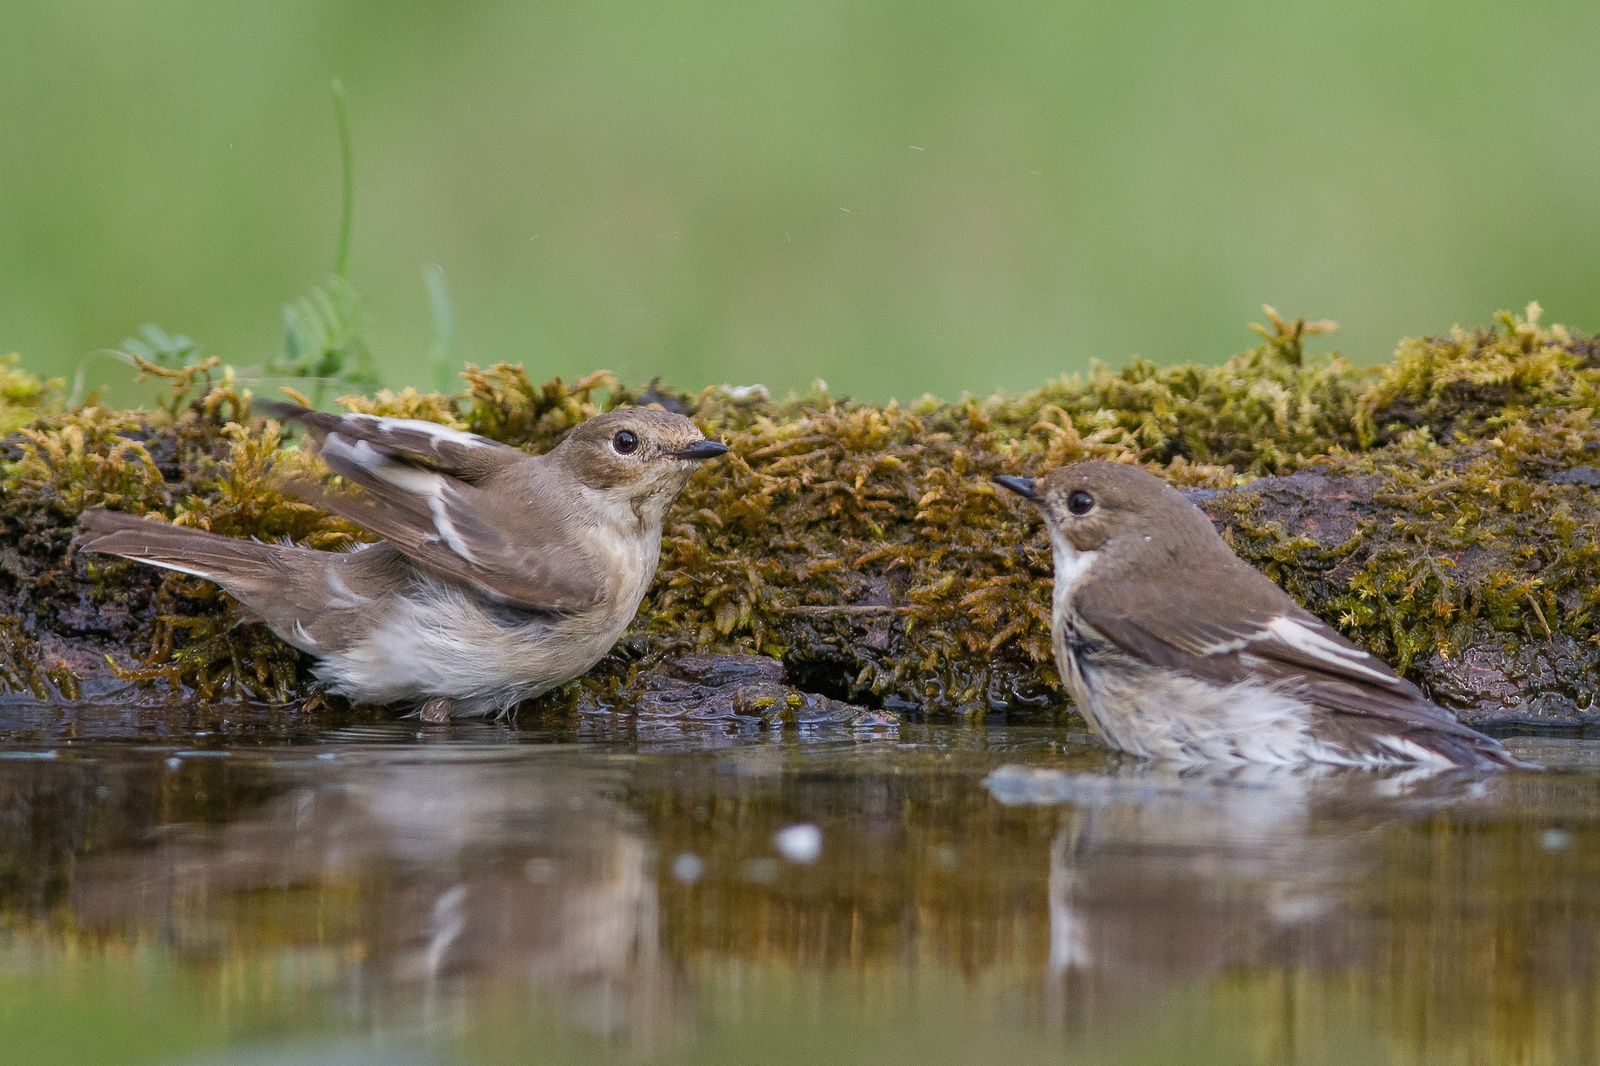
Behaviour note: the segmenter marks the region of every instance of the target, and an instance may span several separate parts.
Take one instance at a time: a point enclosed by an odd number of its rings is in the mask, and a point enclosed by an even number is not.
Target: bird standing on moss
[[[329,691],[360,703],[417,703],[425,721],[503,712],[585,672],[610,650],[633,618],[656,571],[665,514],[700,463],[728,451],[680,415],[644,408],[618,409],[583,422],[546,455],[534,456],[488,439],[430,422],[358,414],[330,415],[287,404],[264,404],[267,413],[307,424],[322,459],[333,472],[365,491],[359,498],[300,481],[289,486],[296,494],[384,539],[343,554],[234,538],[114,512],[89,510],[81,518],[80,549],[117,555],[213,580],[263,620],[283,640],[317,659],[314,674]]]
[[[1346,640],[1232,552],[1203,513],[1168,484],[1135,466],[1088,461],[1057,469],[1037,479],[1001,475],[993,480],[1040,507],[1053,547],[1055,577],[1052,618],[1053,649],[1060,674],[1090,726],[1114,748],[1137,756],[1183,762],[1324,763],[1361,766],[1433,764],[1481,769],[1521,766],[1499,742],[1460,723],[1386,665]]]

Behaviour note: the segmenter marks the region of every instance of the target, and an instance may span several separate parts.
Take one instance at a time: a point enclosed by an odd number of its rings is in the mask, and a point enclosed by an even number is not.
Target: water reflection
[[[1594,1061],[1600,949],[1600,780],[1584,742],[1561,742],[1543,753],[1574,771],[1479,780],[1336,773],[1201,778],[1115,761],[1057,729],[901,727],[899,739],[844,730],[650,742],[612,732],[602,744],[503,743],[508,737],[349,727],[273,748],[83,743],[0,758],[0,994],[0,1037],[41,1061],[72,1061],[59,1034],[27,1030],[22,1012],[93,1014],[134,985],[174,1011],[177,1036],[131,1062],[250,1044],[254,1056],[351,1046],[474,1061],[589,1061],[617,1055],[708,1062],[751,1059],[856,1061],[1215,1057],[1219,1061]],[[778,833],[801,822],[817,828],[800,849]]]
[[[983,781],[996,800],[1009,805],[1052,805],[1062,812],[1050,851],[1049,898],[1048,1017],[1058,1026],[1088,1030],[1124,1024],[1123,1008],[1135,1011],[1159,993],[1241,966],[1307,964],[1326,969],[1342,959],[1341,932],[1350,920],[1347,888],[1376,874],[1377,857],[1368,844],[1386,828],[1436,810],[1484,799],[1488,786],[1483,779],[1402,772],[1381,774],[1316,767],[1294,770],[1252,768],[1211,775],[1129,763],[1096,773],[1065,773],[1050,767],[1010,765],[1000,767]]]

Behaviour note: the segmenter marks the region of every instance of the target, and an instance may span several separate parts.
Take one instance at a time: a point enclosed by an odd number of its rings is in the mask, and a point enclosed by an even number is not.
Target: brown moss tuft
[[[567,386],[559,377],[538,386],[530,382],[523,367],[499,363],[486,371],[470,365],[462,375],[468,386],[465,422],[472,432],[540,452],[553,445],[566,430],[601,411],[593,393],[616,384],[609,371],[597,371]]]
[[[201,695],[282,701],[304,686],[300,658],[258,624],[236,625],[235,605],[210,583],[108,557],[72,555],[70,548],[79,514],[93,506],[158,516],[228,535],[286,538],[316,547],[346,547],[358,531],[274,490],[280,466],[298,469],[305,461],[298,451],[282,451],[275,423],[246,424],[249,399],[213,360],[177,371],[146,365],[145,370],[174,382],[164,411],[118,412],[95,406],[44,418],[8,438],[0,499],[0,542],[12,563],[0,585],[0,612],[15,616],[30,641],[56,635],[103,640],[116,655],[118,676],[146,681],[159,679]]]
[[[1468,332],[1456,326],[1445,336],[1404,340],[1374,386],[1362,396],[1358,413],[1358,428],[1363,446],[1391,443],[1410,431],[1425,427],[1437,441],[1470,440],[1541,407],[1600,407],[1600,365],[1595,340],[1576,337],[1560,325],[1540,327],[1541,307],[1534,301],[1521,316],[1500,311],[1494,325]]]
[[[1600,541],[1592,495],[1600,484],[1600,342],[1541,325],[1534,307],[1481,331],[1403,342],[1393,365],[1362,371],[1333,355],[1307,356],[1304,342],[1332,325],[1285,320],[1269,309],[1263,344],[1216,367],[1103,366],[1023,396],[879,406],[813,393],[777,403],[758,390],[628,390],[605,373],[535,386],[520,367],[470,368],[458,396],[387,392],[342,401],[352,410],[429,419],[542,452],[575,423],[620,403],[656,403],[687,413],[732,450],[693,481],[668,521],[658,579],[625,642],[591,680],[549,700],[550,707],[626,701],[662,659],[690,650],[777,655],[802,689],[894,709],[976,712],[1062,698],[1049,650],[1050,553],[1032,509],[997,497],[988,480],[997,473],[1030,474],[1087,457],[1142,464],[1195,491],[1237,549],[1315,610],[1474,717],[1526,716],[1535,689],[1545,711],[1600,716],[1592,697],[1600,678]],[[276,479],[312,461],[257,419],[227,370],[210,361],[177,371],[146,367],[174,382],[164,412],[115,412],[96,407],[47,416],[7,439],[0,504],[0,611],[25,634],[98,639],[121,654],[124,674],[215,697],[284,700],[307,691],[302,659],[256,625],[235,625],[229,603],[207,583],[110,560],[70,559],[66,548],[82,509],[106,505],[224,532],[340,548],[360,533],[277,493]],[[27,685],[15,664],[3,682]]]
[[[1269,306],[1265,312],[1273,328],[1252,325],[1266,342],[1214,368],[1192,364],[1163,368],[1138,358],[1117,371],[1097,362],[1085,380],[1070,376],[1017,399],[997,398],[985,404],[986,413],[1004,432],[1025,432],[1049,416],[1064,428],[1069,419],[1078,435],[1114,434],[1149,459],[1164,464],[1179,459],[1198,464],[1224,466],[1255,474],[1287,472],[1332,449],[1357,447],[1359,400],[1378,372],[1355,367],[1335,353],[1307,358],[1304,339],[1336,330],[1334,322],[1285,321]]]
[[[397,393],[386,389],[369,398],[361,395],[340,397],[338,403],[351,412],[429,421],[464,430],[468,427],[460,418],[453,398],[440,395],[419,393],[414,387],[408,387]],[[305,403],[303,397],[296,401]]]

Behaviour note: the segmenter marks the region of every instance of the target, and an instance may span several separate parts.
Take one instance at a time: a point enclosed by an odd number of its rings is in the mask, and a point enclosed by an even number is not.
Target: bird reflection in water
[[[615,774],[547,761],[429,754],[425,757],[346,751],[329,761],[306,759],[271,772],[285,788],[223,826],[183,823],[165,827],[153,845],[88,862],[75,873],[71,904],[77,922],[106,929],[163,929],[173,947],[192,961],[226,963],[274,945],[280,970],[338,974],[354,1014],[376,1022],[414,1013],[426,1025],[440,1024],[481,982],[526,981],[554,998],[578,1028],[610,1037],[628,1030],[650,1034],[674,1016],[660,961],[655,855],[634,817],[613,798],[624,782]]]
[[[1335,1048],[1352,1033],[1390,1058],[1556,1062],[1596,1059],[1595,1035],[1580,1004],[1599,1000],[1600,901],[1595,898],[1600,776],[1588,771],[1479,779],[1336,770],[1204,777],[1122,762],[1088,746],[1062,746],[1052,730],[903,727],[898,742],[789,732],[741,742],[719,731],[706,746],[453,744],[293,747],[219,757],[105,745],[92,758],[0,762],[1,980],[8,946],[31,945],[36,958],[113,957],[127,945],[158,944],[225,1003],[238,1000],[241,973],[260,974],[260,1000],[293,1005],[286,1027],[353,1033],[493,1034],[507,1053],[565,1032],[644,1055],[700,1052],[720,1033],[846,1040],[863,1062],[899,1048],[979,1062],[1001,1048],[1016,1062],[1049,1061],[1071,1047],[1135,1048],[1163,1033],[1180,1048],[1228,1041],[1229,1061],[1295,1060],[1286,1049]],[[804,853],[781,845],[806,826]]]

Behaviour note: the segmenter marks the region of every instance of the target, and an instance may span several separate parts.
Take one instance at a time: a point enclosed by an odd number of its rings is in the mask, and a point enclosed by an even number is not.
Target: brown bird
[[[1039,506],[1052,541],[1055,571],[1052,619],[1053,648],[1060,673],[1087,722],[1114,748],[1140,756],[1184,762],[1326,763],[1367,766],[1425,764],[1486,768],[1521,766],[1499,742],[1463,725],[1379,660],[1345,639],[1232,552],[1202,512],[1168,484],[1135,466],[1087,461],[1054,470],[1038,479],[1001,476],[993,480]]]
[[[305,481],[290,483],[295,494],[380,536],[381,542],[338,553],[239,539],[114,512],[89,510],[82,517],[81,550],[113,554],[215,581],[288,643],[317,659],[314,674],[328,691],[362,703],[420,704],[425,721],[502,712],[585,672],[610,650],[634,616],[656,570],[665,514],[701,462],[727,452],[682,416],[648,408],[620,408],[579,424],[551,451],[538,457],[476,435],[429,422],[358,414],[329,415],[294,405],[258,404],[273,416],[306,423],[323,462],[364,494],[329,493]]]

